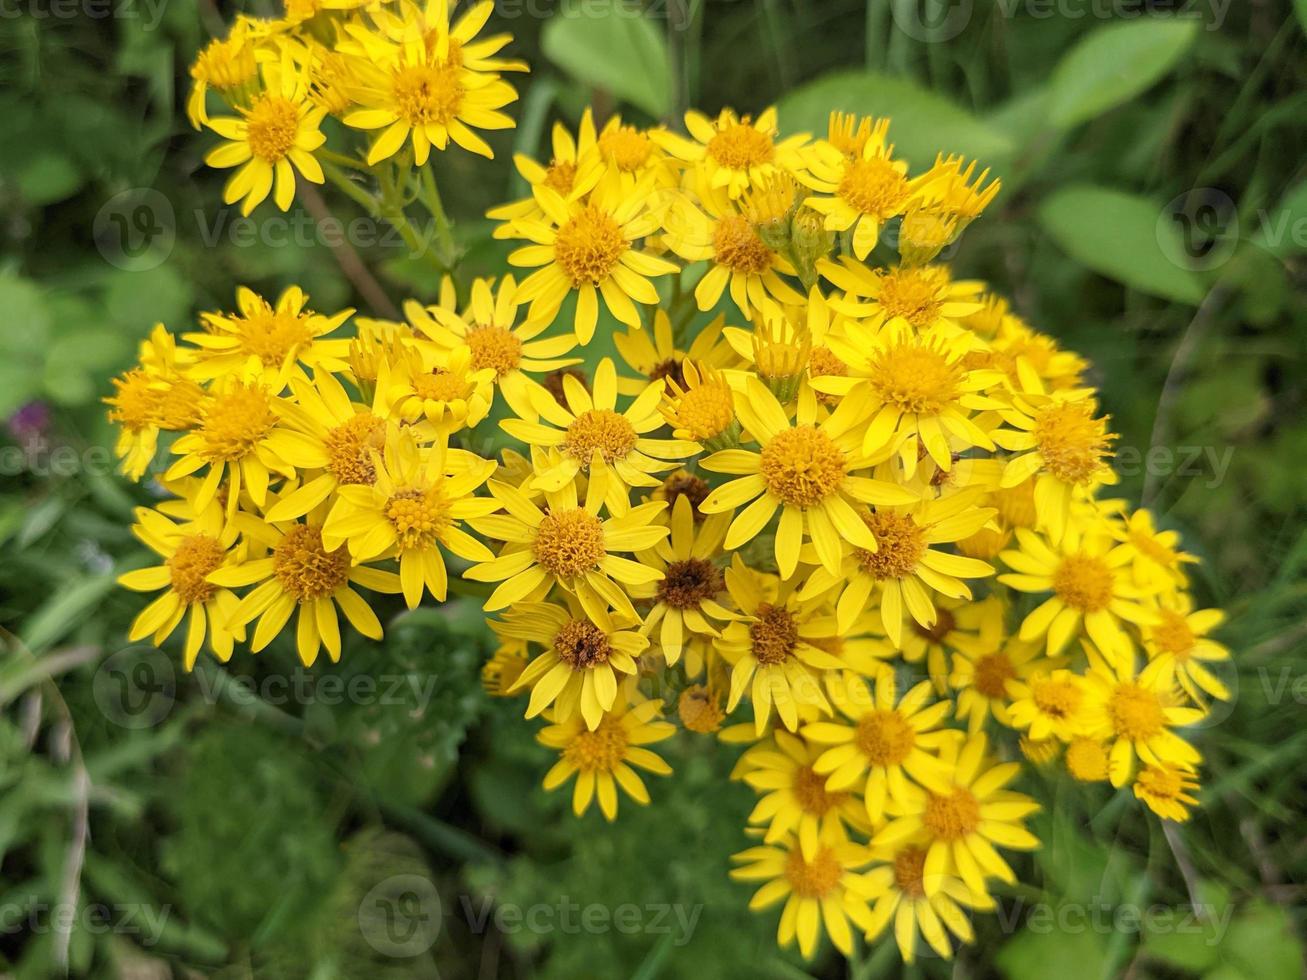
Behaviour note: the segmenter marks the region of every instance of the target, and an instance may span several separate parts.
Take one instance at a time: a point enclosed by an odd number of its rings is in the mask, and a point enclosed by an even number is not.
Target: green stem
[[[334,164],[326,159],[321,161],[324,173],[328,181],[365,209],[370,216],[376,217],[381,214],[381,202],[373,195],[364,190]]]
[[[445,211],[432,166],[423,167],[421,178],[422,186],[421,198],[434,220],[438,246],[447,269],[451,269],[458,261],[457,247],[452,234],[452,225]]]

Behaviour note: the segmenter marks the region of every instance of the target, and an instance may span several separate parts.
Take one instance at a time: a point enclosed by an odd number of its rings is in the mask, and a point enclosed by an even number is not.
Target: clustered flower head
[[[971,937],[970,912],[994,909],[993,882],[1014,882],[1011,854],[1040,846],[1024,823],[1041,805],[1012,786],[1062,777],[1126,788],[1163,819],[1184,820],[1195,803],[1200,755],[1183,733],[1228,693],[1210,666],[1230,656],[1212,637],[1222,613],[1195,608],[1177,535],[1111,498],[1113,437],[1078,357],[1034,330],[979,282],[957,279],[940,257],[1000,189],[977,164],[949,155],[916,174],[894,152],[887,121],[833,114],[826,138],[779,137],[774,110],[750,118],[689,112],[683,134],[585,114],[576,133],[556,125],[549,161],[516,160],[531,195],[490,212],[523,274],[440,284],[438,303],[408,302],[398,323],[316,312],[294,287],[274,302],[240,289],[234,312],[211,312],[179,337],[157,327],[109,401],[126,473],[141,479],[167,442],[157,477],[170,499],[138,511],[135,531],[160,562],[122,575],[124,587],[159,594],[138,616],[131,635],[161,643],[182,626],[187,668],[205,645],[221,661],[291,630],[302,661],[341,656],[343,625],[379,641],[378,594],[397,593],[407,606],[475,594],[500,645],[482,675],[490,695],[520,698],[558,758],[543,779],[547,789],[570,784],[574,812],[617,817],[620,797],[650,803],[646,777],[672,771],[654,745],[703,738],[746,746],[732,774],[758,793],[733,877],[758,884],[751,908],[780,907],[778,941],[813,956],[823,931],[842,952],[891,931],[908,962],[922,941],[943,957]],[[198,60],[192,114],[254,155],[236,190],[257,198],[284,164],[265,169],[271,103],[287,158],[309,179],[323,111],[377,135],[366,157],[373,164],[411,144],[415,166],[449,141],[480,152],[472,127],[496,125],[512,91],[499,79],[501,38],[475,42],[488,3],[450,27],[444,2],[383,8],[335,0],[268,25],[243,20]],[[241,114],[229,122],[203,116],[203,88],[217,89]],[[598,332],[611,331],[621,361],[584,357]]]

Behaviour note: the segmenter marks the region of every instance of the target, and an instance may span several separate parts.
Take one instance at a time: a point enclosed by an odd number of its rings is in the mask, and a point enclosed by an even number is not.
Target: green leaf
[[[23,641],[33,653],[40,653],[60,639],[80,623],[101,601],[113,588],[115,577],[111,574],[100,574],[87,577],[75,584],[55,592],[53,596],[32,615],[25,625],[22,635]]]
[[[1307,0],[1294,0],[1294,7],[1297,18],[1304,32],[1307,33]]]
[[[1010,980],[1043,980],[1047,977],[1057,977],[1061,980],[1101,980],[1106,960],[1106,940],[1102,935],[1089,929],[1066,931],[1049,927],[1052,923],[1041,923],[1038,933],[1031,926],[1003,946],[994,961]]]
[[[18,187],[23,197],[31,204],[39,207],[65,199],[77,191],[83,183],[82,174],[71,160],[61,154],[46,151],[35,154],[23,167],[17,178]]]
[[[1283,908],[1263,903],[1256,903],[1243,911],[1234,921],[1218,949],[1227,974],[1251,980],[1295,980],[1301,976],[1303,951]]]
[[[1191,270],[1180,265],[1175,258],[1185,255],[1176,227],[1164,218],[1163,210],[1149,200],[1109,188],[1082,184],[1068,186],[1052,194],[1039,209],[1038,218],[1044,229],[1065,252],[1091,270],[1146,293],[1174,301],[1197,305],[1206,293],[1203,281]]]
[[[1087,121],[1139,95],[1170,71],[1193,43],[1200,27],[1198,20],[1152,17],[1142,20],[1112,24],[1092,32],[1064,56],[1053,71],[1047,120],[1055,127],[1068,128]]]
[[[918,171],[929,167],[937,153],[959,153],[978,159],[982,165],[1000,169],[1013,152],[1012,140],[998,127],[980,120],[942,96],[922,88],[910,80],[873,72],[843,71],[825,75],[791,92],[778,103],[779,123],[786,133],[805,131],[824,135],[832,110],[891,117],[890,136],[896,147],[896,154],[909,161]]]
[[[577,80],[608,92],[658,118],[670,112],[672,100],[670,62],[664,37],[636,5],[618,0],[587,0],[583,3],[563,4],[545,26],[542,33],[542,49],[548,58]]]

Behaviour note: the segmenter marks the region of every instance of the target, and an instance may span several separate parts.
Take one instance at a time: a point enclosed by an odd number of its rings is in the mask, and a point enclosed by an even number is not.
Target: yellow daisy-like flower
[[[525,716],[531,719],[553,704],[552,720],[565,723],[579,713],[590,731],[594,731],[616,702],[623,676],[637,673],[637,659],[649,643],[646,636],[632,628],[633,621],[619,621],[607,616],[592,621],[575,603],[568,608],[551,603],[519,603],[506,612],[499,628],[500,634],[544,644],[546,650],[533,659],[517,679],[510,693],[528,689],[532,692]]]
[[[879,938],[892,922],[896,944],[905,963],[911,964],[915,961],[919,934],[944,960],[952,957],[950,934],[965,944],[974,942],[974,932],[967,916],[967,909],[989,911],[996,907],[993,899],[984,892],[975,892],[954,874],[936,874],[929,895],[925,883],[925,864],[928,851],[923,842],[900,843],[896,848],[873,848],[873,853],[885,862],[864,873],[864,881],[874,903],[870,922],[866,930],[866,939],[871,942]]]
[[[683,386],[671,377],[666,379],[667,390],[660,409],[677,439],[690,440],[713,452],[736,447],[742,434],[736,411],[734,390],[724,374],[705,364],[698,366],[687,360],[682,366]]]
[[[574,775],[573,810],[578,817],[584,814],[596,796],[603,816],[610,821],[616,818],[618,807],[617,786],[638,803],[646,806],[651,798],[636,768],[659,775],[669,775],[672,770],[663,759],[645,746],[665,740],[675,734],[676,726],[661,720],[662,702],[657,700],[641,701],[629,707],[624,698],[618,697],[613,711],[607,713],[594,730],[589,730],[579,714],[567,722],[553,724],[543,729],[537,737],[542,744],[560,751],[562,757],[546,774],[543,784],[546,790],[555,789]]]
[[[1069,741],[1063,759],[1068,772],[1075,780],[1082,782],[1104,782],[1108,780],[1109,761],[1107,747],[1103,741],[1087,736],[1076,736]]]
[[[744,395],[736,401],[740,420],[760,450],[734,449],[715,453],[702,461],[704,469],[738,476],[712,492],[699,508],[707,514],[745,506],[731,524],[724,546],[732,551],[756,536],[780,510],[774,550],[777,566],[785,579],[793,575],[804,538],[811,539],[822,566],[836,575],[850,546],[875,551],[876,540],[857,504],[891,505],[916,502],[916,495],[898,486],[854,474],[867,464],[857,449],[858,433],[842,428],[845,421],[835,414],[816,425],[816,402],[800,403],[794,425],[774,395],[758,379],[749,377]]]
[[[823,843],[812,857],[808,859],[793,836],[787,836],[779,846],[752,847],[731,857],[740,865],[729,873],[737,881],[764,882],[749,902],[750,911],[762,911],[784,900],[777,936],[781,948],[792,946],[797,938],[800,952],[805,959],[812,959],[824,928],[834,946],[847,956],[852,955],[853,939],[850,923],[864,930],[870,925],[869,894],[863,878],[857,871],[869,861],[869,854],[865,846],[848,842]]]
[[[324,183],[323,169],[313,154],[327,139],[319,129],[327,110],[316,105],[310,97],[306,72],[293,66],[288,57],[261,65],[263,91],[252,98],[247,106],[238,106],[239,117],[211,117],[206,125],[228,142],[210,151],[205,158],[206,165],[220,169],[239,167],[225,187],[223,199],[228,205],[240,200],[242,214],[247,216],[271,193],[278,209],[287,211],[294,197],[296,174],[313,183]]]
[[[327,372],[343,371],[347,365],[349,341],[321,339],[340,327],[355,311],[351,308],[326,316],[307,308],[308,298],[299,287],[293,286],[282,292],[275,306],[246,287],[237,288],[237,313],[207,312],[199,316],[204,331],[183,333],[183,339],[199,348],[185,373],[201,383],[233,374],[266,384],[279,394],[292,378],[306,378],[305,367]]]
[[[880,229],[888,220],[903,213],[912,201],[913,189],[907,177],[907,163],[893,158],[893,145],[886,142],[890,120],[879,118],[858,142],[862,145],[851,155],[852,146],[838,147],[829,142],[819,141],[809,148],[805,158],[806,170],[798,172],[798,178],[815,192],[805,200],[805,205],[825,215],[825,228],[832,231],[852,233],[853,251],[859,260],[865,259],[877,243]]]
[[[830,706],[818,680],[821,671],[845,669],[846,663],[822,648],[823,637],[814,630],[817,603],[800,601],[793,591],[794,582],[777,582],[773,576],[761,576],[749,570],[737,555],[725,574],[727,589],[742,615],[730,623],[713,645],[732,668],[727,712],[733,711],[748,690],[753,704],[755,732],[761,737],[774,706],[784,726],[791,731],[798,730],[802,715],[829,714]]]
[[[363,52],[350,60],[354,78],[353,100],[360,107],[344,115],[344,123],[357,129],[383,131],[374,139],[365,161],[370,167],[399,153],[406,143],[411,143],[414,163],[425,167],[432,147],[443,151],[451,141],[469,151],[491,159],[494,151],[472,128],[487,130],[510,129],[514,124],[512,118],[498,110],[518,99],[515,89],[496,74],[473,71],[458,62],[448,45],[442,54],[440,43],[430,47],[422,36],[410,30],[399,43],[374,35],[363,39]],[[486,12],[483,4],[468,13]]]
[[[816,771],[814,765],[823,750],[821,746],[808,745],[802,739],[781,730],[774,730],[769,738],[746,751],[737,765],[735,775],[762,796],[748,818],[749,824],[765,826],[764,843],[775,844],[792,833],[796,836],[803,858],[808,861],[815,860],[823,841],[844,841],[848,827],[865,831],[865,820],[854,793],[861,787],[853,787],[848,791],[830,791],[826,785],[826,776]]]
[[[570,204],[581,200],[590,193],[605,175],[604,160],[598,150],[592,111],[587,106],[575,138],[561,122],[555,122],[551,134],[552,157],[546,166],[522,153],[515,154],[514,163],[519,174],[532,190],[539,186],[547,187],[559,194]],[[492,208],[487,213],[487,217],[504,223],[494,228],[493,237],[498,239],[515,238],[513,225],[519,218],[538,222],[546,218],[533,193],[525,198]]]
[[[1200,753],[1171,729],[1196,723],[1205,717],[1205,711],[1181,705],[1170,664],[1155,659],[1136,676],[1133,664],[1111,663],[1090,649],[1090,670],[1085,676],[1089,697],[1086,718],[1087,734],[1110,743],[1108,779],[1115,788],[1125,785],[1133,775],[1136,757],[1144,766],[1172,766],[1193,769],[1201,760]]]
[[[527,665],[526,642],[514,640],[501,645],[487,662],[482,667],[480,676],[483,688],[490,697],[504,698],[512,696],[511,689]],[[497,624],[491,620],[490,625],[494,628]]]
[[[121,461],[122,470],[130,479],[139,480],[154,461],[160,431],[185,431],[199,423],[205,394],[201,387],[181,373],[190,358],[189,352],[176,347],[173,337],[162,324],[157,324],[149,337],[140,344],[140,366],[128,370],[112,380],[114,394],[102,400],[109,408],[107,419],[121,428],[115,444],[115,454]]]
[[[194,504],[197,511],[203,511],[216,496],[225,479],[228,516],[235,514],[243,488],[257,505],[263,507],[273,475],[289,478],[295,475],[294,461],[303,439],[280,425],[283,401],[264,385],[237,380],[221,379],[210,389],[200,407],[200,418],[197,426],[174,442],[170,451],[179,457],[165,473],[165,479],[170,481],[194,474],[207,466],[207,471],[196,493]]]
[[[266,512],[266,519],[275,523],[301,517],[326,500],[342,486],[370,486],[377,480],[373,454],[384,449],[386,440],[385,408],[375,402],[370,409],[354,403],[333,373],[315,370],[312,383],[296,379],[290,381],[295,403],[280,406],[284,424],[296,434],[297,446],[293,454],[293,462],[306,472],[301,486],[283,495]],[[306,475],[313,470],[321,471],[315,476]]]
[[[1187,588],[1189,579],[1184,566],[1198,563],[1197,557],[1180,549],[1180,533],[1172,529],[1157,529],[1152,512],[1141,508],[1121,517],[1119,521],[1114,521],[1112,526],[1114,535],[1134,546],[1136,553],[1134,567],[1136,582],[1143,587],[1162,587],[1162,592]]]
[[[552,322],[568,293],[575,292],[577,299],[573,327],[581,345],[591,342],[598,319],[600,294],[613,317],[629,326],[640,326],[640,314],[635,304],[658,304],[659,296],[649,277],[678,271],[676,264],[638,250],[636,242],[657,231],[661,218],[651,206],[653,189],[648,180],[622,195],[599,188],[585,201],[569,201],[549,187],[537,186],[533,194],[545,217],[541,221],[519,220],[513,224],[513,237],[529,239],[532,243],[516,250],[508,258],[513,266],[536,268],[520,285],[520,297],[531,302],[529,318]]]
[[[828,681],[829,694],[837,709],[851,724],[839,722],[816,722],[803,726],[804,739],[827,747],[814,763],[816,772],[827,777],[826,788],[831,791],[846,790],[864,781],[863,796],[866,813],[874,826],[883,822],[889,797],[905,805],[908,801],[909,777],[918,783],[941,790],[947,786],[948,771],[935,753],[958,734],[938,727],[953,707],[949,701],[930,702],[932,691],[930,681],[922,681],[898,698],[893,670],[886,666],[877,672],[874,689],[863,679],[849,672]]]
[[[431,430],[447,433],[478,425],[488,414],[493,400],[495,370],[490,367],[474,369],[472,348],[464,345],[445,350],[428,345],[421,348],[409,348],[378,381],[390,410],[406,422],[424,422]]]
[[[652,383],[622,412],[616,411],[617,393],[616,369],[611,358],[603,358],[595,372],[592,396],[575,378],[565,377],[562,383],[566,408],[545,392],[532,392],[532,403],[543,422],[507,418],[500,423],[505,432],[531,446],[558,448],[556,463],[538,471],[530,486],[545,491],[555,491],[583,472],[595,490],[605,500],[611,513],[620,514],[629,506],[629,487],[658,487],[660,480],[650,475],[672,469],[678,461],[699,452],[694,442],[650,438],[647,434],[663,426],[664,420],[658,409],[664,386],[661,381]]]
[[[941,760],[951,772],[948,787],[940,791],[908,785],[906,805],[891,798],[887,807],[893,819],[876,835],[877,846],[892,846],[921,838],[926,851],[921,880],[927,897],[939,894],[950,876],[957,875],[974,896],[988,895],[985,878],[990,875],[1010,884],[1017,880],[1013,871],[994,846],[1031,851],[1041,844],[1021,823],[1041,807],[1027,796],[1004,789],[1022,770],[1018,763],[990,764],[985,734],[978,732],[962,743],[954,741],[942,745]]]
[[[1198,781],[1193,771],[1185,767],[1164,765],[1145,765],[1137,775],[1132,789],[1137,797],[1162,818],[1178,822],[1188,821],[1190,814],[1189,808],[1198,804],[1198,799],[1191,793],[1198,788]]]
[[[681,387],[685,386],[685,367],[688,362],[717,369],[734,367],[740,362],[729,344],[724,342],[725,317],[721,314],[701,328],[684,351],[677,348],[670,318],[665,310],[654,310],[652,333],[640,325],[629,325],[625,333],[613,333],[612,338],[619,355],[639,377],[633,379],[619,377],[619,394],[638,395],[648,382],[664,379]]]
[[[458,526],[462,521],[487,516],[500,508],[496,499],[472,496],[496,469],[495,461],[448,449],[443,435],[430,447],[420,450],[410,432],[391,427],[386,434],[384,455],[371,452],[375,476],[373,483],[341,486],[323,529],[323,539],[331,548],[344,539],[355,562],[365,562],[394,554],[399,560],[401,586],[408,608],[416,608],[425,590],[441,602],[447,595],[447,571],[442,551],[447,551],[468,562],[492,561],[494,553]]]
[[[491,279],[477,278],[472,283],[468,308],[461,314],[443,306],[425,308],[411,300],[405,307],[405,315],[415,328],[443,348],[450,349],[466,346],[470,352],[470,370],[474,373],[492,369],[494,383],[512,410],[520,417],[531,419],[535,413],[532,392],[548,394],[530,375],[551,372],[580,363],[580,359],[563,357],[575,347],[575,336],[567,334],[551,338],[538,338],[547,325],[544,321],[518,322],[518,312],[522,302],[515,279],[510,275],[500,280],[497,287]]]
[[[947,266],[902,264],[883,269],[867,267],[844,255],[838,263],[823,259],[816,266],[823,276],[844,292],[842,297],[832,296],[830,301],[834,308],[851,316],[879,318],[891,323],[900,321],[920,332],[936,331],[947,337],[969,341],[973,347],[980,346],[961,325],[961,321],[981,309],[980,297],[984,284],[970,280],[953,280]]]
[[[801,148],[807,139],[807,135],[797,135],[777,141],[777,114],[774,107],[764,111],[755,120],[748,116],[738,116],[732,109],[723,109],[715,120],[697,111],[688,111],[683,119],[690,139],[665,131],[656,132],[654,136],[673,156],[696,165],[704,173],[711,188],[724,188],[732,199],[740,197],[748,188],[764,183],[778,173],[797,170],[803,163]]]
[[[519,489],[493,480],[489,484],[490,493],[501,502],[506,513],[469,520],[472,527],[491,539],[506,542],[506,547],[497,558],[471,567],[463,576],[474,581],[501,583],[484,603],[486,611],[495,611],[524,600],[539,601],[555,584],[576,596],[591,619],[600,620],[611,608],[627,618],[638,618],[623,585],[642,585],[658,581],[662,573],[618,554],[648,550],[669,534],[668,528],[651,523],[666,506],[661,500],[632,507],[627,513],[601,520],[602,499],[590,482],[583,507],[579,504],[575,482],[546,493],[544,510]]]
[[[1194,702],[1202,705],[1205,695],[1222,701],[1231,699],[1229,689],[1203,664],[1229,661],[1230,650],[1206,635],[1225,621],[1225,614],[1219,609],[1194,610],[1192,598],[1183,593],[1173,600],[1163,600],[1156,612],[1157,622],[1142,628],[1144,648],[1152,660],[1166,662],[1173,671],[1181,687]]]
[[[647,635],[657,634],[658,646],[668,665],[676,665],[688,644],[702,645],[721,634],[716,624],[729,621],[735,617],[720,601],[726,591],[724,572],[713,560],[718,554],[730,520],[730,514],[712,515],[696,525],[693,505],[687,497],[679,496],[671,506],[670,536],[657,543],[654,548],[637,556],[643,564],[662,571],[662,578],[652,585],[632,588],[632,598],[651,599],[653,603],[640,629]]]
[[[244,639],[244,628],[229,628],[229,621],[239,599],[229,589],[209,582],[209,574],[238,563],[243,549],[236,546],[237,528],[225,521],[222,509],[216,502],[200,510],[193,520],[176,523],[157,511],[137,507],[134,513],[137,522],[132,528],[133,534],[163,559],[164,563],[123,573],[117,580],[122,587],[141,592],[165,591],[138,614],[128,632],[131,643],[151,635],[154,646],[159,646],[188,618],[183,654],[185,668],[190,671],[207,636],[210,650],[222,663],[230,659],[235,639]]]
[[[1000,600],[990,597],[981,606],[988,611],[976,635],[958,637],[949,682],[956,691],[957,718],[967,721],[970,733],[978,732],[991,715],[1001,724],[1010,727],[1025,728],[1012,713],[1011,708],[1024,683],[1037,672],[1046,671],[1056,662],[1044,657],[1041,646],[1007,636],[1004,623],[1005,611]],[[1033,738],[1047,737],[1031,733]]]
[[[1066,528],[1074,499],[1091,497],[1100,485],[1117,483],[1117,478],[1108,461],[1111,456],[1110,445],[1115,435],[1107,431],[1107,417],[1095,417],[1096,404],[1093,400],[1052,397],[1026,401],[1020,396],[1014,396],[1014,411],[1004,412],[1004,419],[1016,429],[998,429],[993,434],[994,441],[1004,449],[1019,453],[1006,464],[999,486],[1008,489],[1035,477],[1035,504],[1040,526],[1047,528],[1052,538],[1060,540]]]
[[[709,268],[695,287],[694,295],[699,309],[705,311],[714,308],[727,288],[732,301],[746,317],[775,303],[795,305],[803,303],[803,296],[780,277],[796,275],[792,263],[762,239],[749,217],[739,213],[722,192],[704,187],[696,201],[683,194],[674,198],[664,217],[665,240],[671,251],[689,262],[709,261]]]
[[[991,576],[995,569],[984,561],[939,550],[936,546],[955,542],[971,535],[990,520],[994,510],[976,506],[976,494],[960,493],[903,506],[878,505],[874,512],[861,514],[860,520],[877,545],[873,550],[859,543],[833,572],[825,566],[816,570],[804,588],[804,596],[839,587],[836,611],[842,629],[848,629],[878,591],[880,616],[886,634],[896,647],[902,647],[904,611],[922,628],[932,629],[939,619],[931,594],[970,599],[971,589],[962,579]]]
[[[495,10],[492,0],[471,4],[451,26],[449,14],[450,0],[428,0],[423,4],[404,2],[397,14],[381,6],[367,4],[366,0],[326,0],[330,5],[371,6],[369,14],[380,31],[396,41],[402,41],[415,33],[420,33],[429,50],[441,60],[461,66],[473,72],[489,73],[527,70],[526,63],[515,59],[503,59],[495,56],[513,39],[508,33],[497,34],[478,40],[477,36]]]
[[[1004,403],[986,394],[1002,381],[998,372],[967,369],[964,359],[968,348],[964,341],[935,332],[920,335],[902,322],[878,328],[874,321],[849,325],[847,339],[831,339],[829,346],[848,368],[848,376],[824,376],[811,382],[817,390],[851,399],[865,424],[861,428],[864,454],[896,453],[907,480],[915,475],[921,446],[940,469],[946,472],[953,467],[954,442],[961,448],[977,447],[993,450],[994,442],[973,420],[974,413],[1005,408]]]
[[[977,161],[967,162],[963,156],[939,154],[931,169],[913,180],[914,192],[926,203],[955,218],[959,232],[981,214],[997,195],[1002,186],[998,177],[986,184],[990,171],[987,167],[976,175]]]
[[[198,130],[209,121],[206,104],[207,95],[210,89],[217,91],[228,104],[234,107],[246,106],[258,91],[258,74],[257,31],[252,29],[254,22],[242,15],[238,15],[226,38],[214,38],[197,55],[189,70],[193,85],[187,100],[187,115],[193,127]]]
[[[1155,617],[1141,601],[1146,596],[1131,582],[1128,567],[1134,548],[1126,543],[1117,545],[1095,528],[1071,524],[1060,542],[1052,545],[1046,538],[1023,528],[1016,529],[1017,549],[1005,551],[999,557],[1014,573],[998,575],[998,581],[1018,591],[1030,593],[1054,593],[1023,620],[1018,636],[1027,642],[1046,636],[1049,656],[1058,654],[1082,628],[1103,653],[1125,663],[1132,652],[1122,621],[1145,626]]]
[[[228,627],[238,630],[257,618],[250,649],[256,653],[268,645],[296,613],[296,646],[303,665],[311,667],[324,645],[333,662],[338,661],[342,650],[337,606],[357,632],[375,641],[382,638],[382,627],[377,615],[352,586],[357,585],[382,593],[399,593],[401,580],[394,573],[353,564],[346,547],[325,548],[322,533],[326,507],[319,507],[302,522],[271,523],[244,512],[235,518],[243,535],[269,549],[266,557],[254,558],[209,574],[209,581],[227,587],[256,586],[241,599],[230,617]]]
[[[1068,743],[1088,730],[1088,697],[1086,687],[1081,676],[1063,668],[1039,673],[1024,680],[1015,680],[1009,684],[1011,703],[1005,724],[1026,732],[1028,737],[1035,740],[1054,738]]]

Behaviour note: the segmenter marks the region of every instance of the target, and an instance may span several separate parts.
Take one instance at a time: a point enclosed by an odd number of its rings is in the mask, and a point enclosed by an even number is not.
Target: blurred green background
[[[7,976],[438,977],[882,977],[905,972],[888,940],[846,964],[832,953],[807,964],[774,949],[774,917],[747,913],[749,890],[726,879],[727,855],[742,848],[751,793],[726,779],[734,753],[681,735],[667,753],[677,770],[647,809],[624,804],[616,826],[569,816],[566,796],[537,788],[547,762],[516,702],[490,701],[478,685],[489,642],[475,607],[397,614],[384,647],[348,643],[342,664],[300,673],[288,644],[183,675],[174,654],[128,648],[123,637],[139,599],[113,588],[114,575],[145,560],[127,529],[131,507],[150,495],[114,476],[100,398],[155,321],[186,330],[197,311],[227,307],[239,282],[270,295],[297,281],[320,310],[371,304],[353,291],[327,229],[298,206],[284,219],[266,206],[247,222],[219,204],[223,176],[200,164],[211,138],[191,131],[182,113],[192,55],[235,11],[197,0],[4,0],[0,26],[0,530],[0,972]],[[979,938],[954,964],[926,959],[910,976],[1133,977],[1287,980],[1303,975],[1307,713],[1305,597],[1307,262],[1307,4],[1262,0],[667,0],[617,7],[606,0],[501,0],[499,25],[518,37],[510,51],[530,61],[515,132],[499,134],[493,163],[454,151],[436,160],[470,273],[500,272],[504,251],[481,216],[486,206],[520,193],[510,153],[541,154],[553,119],[575,123],[585,104],[638,121],[675,120],[686,106],[754,112],[778,102],[783,129],[821,131],[829,108],[890,115],[900,154],[922,169],[939,150],[973,154],[1002,175],[1005,189],[953,258],[959,274],[988,278],[1029,322],[1085,355],[1121,439],[1122,495],[1145,502],[1205,560],[1195,585],[1201,603],[1229,608],[1237,697],[1198,738],[1206,757],[1202,808],[1189,825],[1165,829],[1125,796],[1048,777],[1030,791],[1053,804],[1034,822],[1046,848],[1019,865],[1024,885],[1003,892],[1003,914],[977,919]],[[434,277],[379,230],[365,224],[346,237],[390,297],[435,295]],[[325,204],[347,219],[356,213],[328,189]]]

